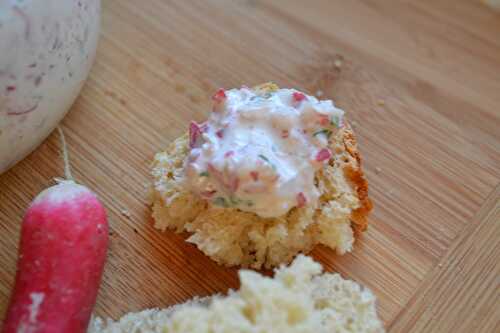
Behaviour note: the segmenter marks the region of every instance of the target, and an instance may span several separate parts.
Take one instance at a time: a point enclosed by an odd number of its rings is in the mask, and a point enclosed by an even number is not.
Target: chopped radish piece
[[[307,201],[305,195],[301,192],[297,194],[297,207],[299,208],[304,207]]]
[[[294,92],[292,95],[295,102],[299,102],[304,101],[302,100],[306,99],[306,97],[303,93],[299,92]]]
[[[224,134],[224,131],[221,129],[216,132],[216,136],[219,138],[223,138]]]
[[[317,154],[316,157],[316,161],[318,162],[322,162],[331,158],[331,154],[330,150],[326,148],[322,148]]]
[[[208,198],[212,197],[217,191],[215,190],[205,190],[207,191],[203,191],[200,193],[202,197]]]
[[[330,120],[328,116],[324,115],[320,115],[319,117],[319,121],[320,125],[324,126],[328,126],[330,124]]]
[[[231,179],[229,189],[232,193],[236,192],[239,187],[240,180],[239,177],[235,176]]]
[[[224,101],[226,98],[225,90],[221,88],[214,94],[212,98],[216,103],[220,103]]]
[[[227,151],[224,155],[225,158],[228,158],[234,155],[235,153],[234,151],[230,150],[231,151]]]
[[[202,127],[199,126],[196,122],[192,121],[190,124],[189,129],[189,144],[190,148],[198,147],[201,145],[202,141]]]
[[[253,180],[254,181],[258,181],[259,177],[259,173],[256,171],[252,171],[251,170],[250,175]]]
[[[207,165],[208,171],[216,180],[222,184],[224,184],[223,173],[214,167],[213,164],[209,163]]]

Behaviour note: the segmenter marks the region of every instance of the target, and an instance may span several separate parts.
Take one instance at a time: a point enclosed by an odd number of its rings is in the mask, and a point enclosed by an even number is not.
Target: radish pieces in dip
[[[293,89],[278,89],[278,87],[266,85],[264,89],[252,89],[244,87],[225,91],[221,89],[213,97],[213,110],[206,122],[202,124],[191,123],[189,133],[190,153],[185,162],[185,180],[187,188],[212,204],[225,208],[236,208],[243,211],[252,212],[262,217],[278,217],[284,215],[293,207],[316,206],[319,194],[314,182],[315,172],[329,162],[333,154],[328,147],[328,138],[342,126],[343,111],[335,107],[331,100],[322,101]]]

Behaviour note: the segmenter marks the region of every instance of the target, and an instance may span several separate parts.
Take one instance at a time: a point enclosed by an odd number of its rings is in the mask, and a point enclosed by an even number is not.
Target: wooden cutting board
[[[320,246],[311,253],[330,271],[336,271],[371,288],[379,298],[378,309],[388,329],[395,332],[421,331],[490,332],[500,329],[499,279],[500,263],[500,14],[476,1],[426,1],[406,3],[395,1],[285,1],[218,1],[103,0],[102,38],[93,70],[80,97],[64,121],[75,179],[96,191],[108,209],[112,233],[108,262],[95,313],[116,318],[127,312],[150,307],[164,307],[198,295],[206,295],[239,287],[235,269],[221,268],[184,240],[185,235],[156,231],[152,226],[146,193],[149,182],[149,164],[154,154],[186,130],[189,120],[203,121],[210,108],[210,97],[216,88],[252,85],[271,80],[282,86],[293,87],[331,99],[346,111],[358,135],[375,210],[370,219],[371,225],[352,253],[341,257]],[[4,314],[15,273],[16,252],[22,214],[33,197],[63,173],[58,136],[54,134],[24,161],[0,177],[0,315]]]

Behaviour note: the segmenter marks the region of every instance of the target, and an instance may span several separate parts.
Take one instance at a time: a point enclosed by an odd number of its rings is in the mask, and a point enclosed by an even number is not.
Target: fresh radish
[[[16,280],[3,328],[3,333],[56,333],[61,332],[82,333],[86,332],[97,294],[106,257],[108,241],[108,224],[105,210],[94,193],[84,186],[77,184],[72,180],[60,180],[58,184],[47,189],[39,194],[30,205],[22,222]],[[61,130],[66,168],[66,177],[71,179],[68,164],[64,138]]]

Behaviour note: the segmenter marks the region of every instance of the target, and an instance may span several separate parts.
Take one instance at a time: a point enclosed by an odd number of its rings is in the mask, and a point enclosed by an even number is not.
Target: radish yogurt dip
[[[54,128],[62,118],[77,96],[89,72],[95,53],[99,32],[100,0],[0,0],[0,174],[34,149]]]
[[[259,91],[244,87],[240,89],[220,90],[214,95],[214,108],[208,119],[204,124],[191,123],[189,132],[190,140],[190,152],[185,162],[185,181],[188,189],[215,205],[226,208],[236,208],[243,211],[252,212],[262,217],[277,217],[286,214],[291,208],[308,205],[315,206],[320,195],[314,184],[314,174],[331,159],[332,154],[328,147],[328,140],[332,133],[342,126],[343,111],[335,107],[331,100],[320,100],[293,89],[276,89],[272,91]]]

